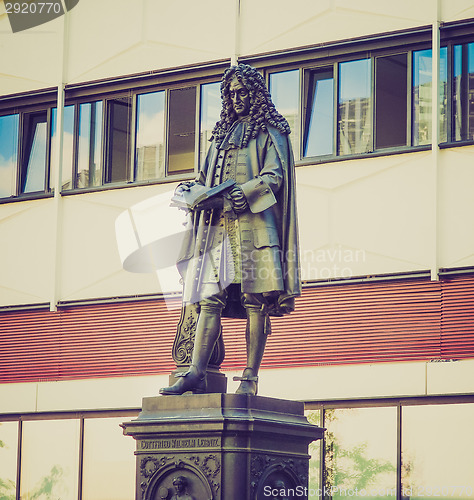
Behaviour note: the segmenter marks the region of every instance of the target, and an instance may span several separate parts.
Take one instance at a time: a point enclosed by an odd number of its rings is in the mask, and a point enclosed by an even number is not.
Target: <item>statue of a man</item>
[[[221,316],[247,318],[246,336],[247,362],[237,393],[253,395],[257,393],[257,377],[270,327],[269,316],[281,316],[294,310],[294,300],[301,292],[298,256],[298,243],[293,156],[289,139],[290,128],[285,118],[276,110],[261,74],[251,66],[240,64],[225,71],[221,84],[222,109],[220,121],[214,127],[212,141],[205,161],[195,182],[204,186],[215,187],[230,179],[236,182],[218,208],[190,211],[188,236],[178,260],[178,269],[184,281],[183,303],[197,303],[199,311],[191,367],[171,386],[160,390],[161,394],[181,394],[188,391],[206,392],[206,369],[220,330]],[[193,183],[182,183],[177,190],[189,190]]]

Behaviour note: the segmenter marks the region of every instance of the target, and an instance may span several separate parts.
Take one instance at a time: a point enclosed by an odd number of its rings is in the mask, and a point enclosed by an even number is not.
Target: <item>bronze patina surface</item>
[[[221,328],[221,317],[246,318],[247,365],[241,377],[237,394],[257,395],[258,374],[268,336],[271,332],[270,317],[288,315],[294,308],[294,300],[301,292],[298,256],[298,238],[293,157],[289,138],[290,128],[285,118],[276,110],[261,74],[251,66],[241,64],[230,67],[224,74],[221,85],[222,109],[221,118],[213,129],[213,136],[207,156],[195,181],[179,184],[175,194],[175,199],[191,191],[218,190],[225,182],[229,189],[203,203],[188,206],[187,236],[177,262],[183,281],[183,308],[172,353],[178,367],[170,379],[170,386],[159,390],[163,395],[179,395],[189,391],[196,393],[226,392],[226,384],[219,375],[218,368],[224,356]]]

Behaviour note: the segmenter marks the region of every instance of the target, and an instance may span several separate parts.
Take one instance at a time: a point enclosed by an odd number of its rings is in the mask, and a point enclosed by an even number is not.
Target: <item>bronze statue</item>
[[[222,109],[220,121],[215,125],[207,157],[194,183],[182,183],[177,189],[176,194],[186,194],[197,188],[221,186],[225,181],[230,188],[208,205],[190,210],[188,216],[190,229],[177,263],[179,271],[184,281],[183,303],[197,303],[199,309],[191,367],[172,386],[161,389],[160,394],[175,395],[189,391],[206,392],[206,371],[213,348],[220,334],[221,316],[247,318],[246,336],[247,362],[237,393],[253,395],[257,394],[257,377],[270,329],[270,316],[281,316],[294,310],[294,300],[301,292],[298,256],[298,243],[293,156],[289,139],[290,128],[285,118],[276,110],[261,74],[251,66],[240,64],[225,71],[221,84]]]

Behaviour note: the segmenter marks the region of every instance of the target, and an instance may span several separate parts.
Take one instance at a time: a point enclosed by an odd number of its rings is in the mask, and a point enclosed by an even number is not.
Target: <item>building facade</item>
[[[474,195],[474,7],[469,0],[368,1],[246,0],[162,1],[84,0],[59,2],[2,2],[0,13],[0,499],[128,500],[134,498],[134,442],[123,436],[119,424],[138,415],[142,397],[157,395],[174,367],[170,350],[179,318],[180,288],[172,265],[179,217],[167,204],[177,183],[195,177],[220,110],[219,81],[224,70],[236,61],[252,64],[265,76],[276,107],[290,122],[296,166],[303,291],[295,312],[286,319],[274,319],[261,370],[260,395],[304,401],[310,420],[327,428],[324,441],[311,446],[310,498],[356,496],[470,499],[474,496]],[[224,322],[226,357],[222,367],[230,380],[245,367],[244,324],[237,319]],[[57,10],[56,18],[41,24],[33,9]],[[159,248],[160,262],[149,260]]]

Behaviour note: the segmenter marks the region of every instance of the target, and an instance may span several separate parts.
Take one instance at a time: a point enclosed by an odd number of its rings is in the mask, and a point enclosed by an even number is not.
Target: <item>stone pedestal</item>
[[[137,442],[136,500],[260,500],[278,498],[293,498],[306,499],[305,490],[308,486],[309,443],[322,437],[324,430],[309,423],[305,417],[303,403],[256,396],[216,394],[165,396],[144,398],[142,411],[136,420],[122,424],[125,434],[133,437]]]

